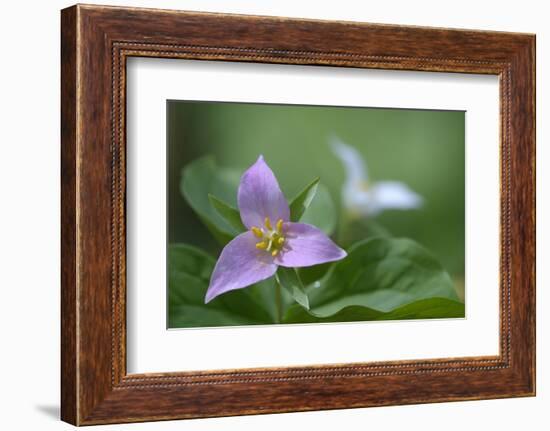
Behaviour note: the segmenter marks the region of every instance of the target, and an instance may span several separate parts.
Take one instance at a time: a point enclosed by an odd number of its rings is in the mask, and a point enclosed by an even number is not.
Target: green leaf
[[[291,201],[290,206],[290,217],[291,221],[295,222],[299,221],[304,213],[310,205],[315,196],[319,182],[319,178],[317,178],[309,184]]]
[[[295,270],[290,268],[279,267],[277,273],[277,278],[280,284],[292,297],[296,302],[306,309],[309,309],[309,302],[307,294],[300,278]]]
[[[305,286],[309,285],[323,278],[333,264],[331,261],[330,263],[326,263],[312,266],[308,267],[302,267],[297,269],[299,276]]]
[[[222,201],[222,200],[211,194],[209,194],[208,197],[213,208],[235,229],[239,232],[245,231],[246,229],[241,220],[240,214],[237,209]]]
[[[357,243],[348,250],[348,256],[333,265],[321,282],[319,288],[308,288],[311,315],[318,317],[326,317],[334,315],[347,307],[354,306],[366,307],[380,312],[387,313],[420,300],[436,298],[450,299],[454,301],[458,300],[451,278],[432,255],[420,245],[409,239],[374,238]]]
[[[377,221],[370,217],[353,218],[343,213],[342,225],[338,235],[339,243],[341,246],[346,247],[354,243],[357,238],[361,238],[368,239],[376,237],[392,237],[389,231]]]
[[[311,201],[309,206],[301,218],[302,222],[316,226],[328,235],[332,235],[336,226],[337,217],[335,205],[328,189],[322,184],[318,184],[315,198]]]
[[[313,312],[309,312],[302,307],[296,306],[291,307],[283,318],[283,323],[320,323],[366,321],[418,319],[443,318],[460,318],[465,316],[465,307],[463,303],[454,300],[442,298],[431,298],[417,301],[400,307],[388,312],[384,312],[367,307],[361,306],[350,306],[346,307],[332,315],[324,317],[317,315]]]
[[[236,199],[237,190],[240,174],[236,170],[221,168],[217,167],[212,157],[207,156],[196,160],[192,162],[183,168],[180,189],[183,196],[215,238],[223,245],[229,241],[240,232],[226,220],[212,207],[208,195],[212,194],[219,197],[231,205]]]
[[[217,297],[205,305],[204,300],[211,274],[215,264],[215,260],[201,250],[187,244],[170,244],[168,251],[168,328],[206,327],[267,324],[276,322],[274,279],[273,278],[246,288],[231,291]]]
[[[318,287],[309,286],[304,289],[299,277],[292,269],[279,268],[278,274],[283,290],[283,323],[311,323],[409,319],[448,318],[464,317],[464,304],[458,301],[450,278],[433,257],[419,245],[408,239],[375,238],[358,243],[350,249],[346,258],[332,265]],[[270,279],[252,286],[225,293],[204,305],[204,299],[215,262],[214,258],[197,248],[182,244],[171,244],[168,250],[168,324],[170,328],[206,327],[267,324],[277,323],[274,278]],[[305,301],[310,303],[307,311]]]

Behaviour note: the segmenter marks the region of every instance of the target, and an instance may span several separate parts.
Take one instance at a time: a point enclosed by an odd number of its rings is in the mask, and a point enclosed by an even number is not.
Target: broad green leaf
[[[328,235],[330,235],[335,231],[337,217],[335,205],[328,189],[322,184],[318,184],[315,198],[311,201],[309,206],[305,211],[300,221],[306,223],[316,226]]]
[[[358,243],[350,249],[347,257],[343,260],[333,264],[317,288],[310,286],[304,290],[294,270],[279,268],[278,276],[283,288],[283,323],[347,322],[352,321],[441,318],[464,317],[464,304],[458,301],[450,278],[433,257],[412,240],[375,238]],[[204,305],[204,299],[214,265],[216,260],[196,247],[182,244],[170,245],[168,252],[169,269],[168,286],[169,310],[168,323],[170,328],[203,327],[267,324],[277,323],[274,278],[255,285],[226,293]],[[304,297],[309,300],[310,310],[304,309]]]
[[[241,220],[240,214],[237,209],[222,201],[222,200],[211,194],[208,195],[211,204],[214,209],[235,229],[239,232],[245,231],[246,229]]]
[[[309,184],[291,201],[290,206],[290,217],[291,221],[295,222],[299,221],[304,213],[310,205],[316,194],[319,181],[318,177]]]
[[[361,306],[350,306],[346,307],[334,314],[326,317],[316,315],[314,312],[308,311],[301,307],[296,305],[290,308],[283,319],[283,323],[319,323],[342,322],[389,320],[421,319],[440,318],[460,318],[465,316],[465,308],[464,304],[458,301],[444,298],[431,298],[417,301],[400,307],[388,312],[384,312],[367,307]]]
[[[183,168],[180,189],[183,196],[205,225],[217,240],[223,245],[228,242],[240,232],[222,217],[211,205],[208,195],[213,194],[231,205],[236,199],[237,190],[240,174],[234,170],[221,168],[216,165],[212,157],[207,156],[196,160],[192,162]]]
[[[279,267],[277,274],[277,278],[280,284],[292,297],[296,302],[306,309],[309,309],[309,302],[307,294],[300,278],[295,270],[291,268]]]
[[[321,282],[320,287],[308,289],[311,313],[319,317],[329,317],[350,306],[368,307],[381,312],[389,312],[408,304],[424,299],[435,298],[458,299],[450,277],[433,256],[420,245],[409,239],[374,238],[357,243],[348,250],[348,256],[333,265]]]
[[[339,229],[338,236],[339,244],[344,247],[346,247],[352,244],[359,238],[368,239],[378,237],[391,237],[390,232],[378,222],[372,218],[354,218],[342,213],[341,225]]]
[[[228,292],[205,304],[204,300],[215,261],[212,257],[195,247],[183,244],[171,244],[168,250],[168,328],[177,328],[227,326],[264,324],[275,323],[276,319],[274,282],[273,278],[249,287]]]
[[[327,272],[334,263],[323,263],[325,264],[314,265],[314,266],[298,268],[298,274],[303,284],[307,286],[323,278]]]

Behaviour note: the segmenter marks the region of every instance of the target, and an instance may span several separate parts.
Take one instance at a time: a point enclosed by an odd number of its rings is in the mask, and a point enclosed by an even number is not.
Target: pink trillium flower
[[[342,259],[348,255],[317,227],[303,223],[291,222],[289,206],[272,171],[261,156],[242,176],[238,190],[238,206],[242,222],[248,230],[236,237],[224,247],[215,266],[205,298],[205,304],[219,295],[229,291],[246,287],[273,276],[279,266],[295,268],[311,266]]]

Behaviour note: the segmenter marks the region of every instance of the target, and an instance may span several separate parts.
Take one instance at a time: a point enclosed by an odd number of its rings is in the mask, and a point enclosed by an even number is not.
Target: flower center
[[[369,181],[363,180],[357,184],[358,188],[362,191],[369,191],[370,187]]]
[[[283,220],[279,219],[276,224],[274,230],[269,217],[266,217],[264,221],[264,227],[252,227],[251,230],[256,237],[261,240],[256,244],[256,248],[270,253],[274,257],[280,252],[283,247],[286,238],[282,235]]]

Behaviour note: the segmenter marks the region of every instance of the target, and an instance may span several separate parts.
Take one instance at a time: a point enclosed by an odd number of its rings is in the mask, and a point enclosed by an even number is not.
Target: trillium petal
[[[323,232],[314,226],[303,223],[294,223],[290,222],[283,225],[283,233],[285,241],[282,252],[275,259],[276,264],[286,267],[305,267],[338,260],[343,259],[347,254],[344,250],[339,247]]]
[[[352,183],[346,182],[342,188],[342,201],[345,208],[361,215],[368,215],[370,202],[371,202],[371,194],[365,186],[361,183]]]
[[[330,142],[331,147],[334,153],[341,161],[345,169],[346,175],[346,183],[366,183],[368,180],[368,176],[366,164],[358,150],[347,144],[337,137],[333,136]]]
[[[210,280],[210,284],[206,294],[205,303],[207,303],[220,294],[233,290],[243,288],[268,278],[276,272],[277,266],[270,255],[264,251],[258,250],[255,246],[257,241],[252,232],[248,231],[237,236],[224,247],[216,264]]]
[[[269,217],[272,223],[276,223],[280,219],[287,222],[290,218],[290,213],[288,204],[280,188],[276,178],[272,171],[265,162],[261,155],[256,162],[242,175],[239,186],[238,193],[238,204],[241,217],[243,224],[249,229],[254,226],[259,227],[263,226],[265,218]]]
[[[376,214],[387,209],[400,209],[398,210],[414,209],[420,207],[423,202],[423,198],[412,190],[404,183],[395,181],[376,182],[369,191],[370,195],[369,209],[372,214]]]

